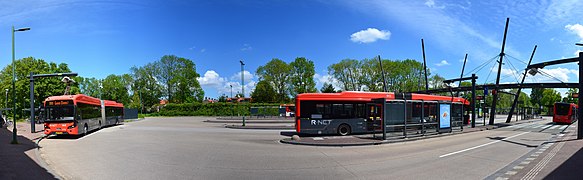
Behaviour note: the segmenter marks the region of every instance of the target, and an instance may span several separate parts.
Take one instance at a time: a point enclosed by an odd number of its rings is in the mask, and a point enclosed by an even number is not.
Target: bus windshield
[[[45,110],[46,116],[46,121],[50,121],[69,120],[74,120],[75,111],[74,110],[74,106],[72,105],[66,105],[62,106],[47,106]]]
[[[556,111],[556,115],[567,115],[569,114],[570,104],[556,103],[558,104],[555,104]]]

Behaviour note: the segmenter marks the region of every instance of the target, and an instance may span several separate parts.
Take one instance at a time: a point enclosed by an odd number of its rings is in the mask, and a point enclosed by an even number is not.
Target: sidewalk
[[[547,164],[542,168],[538,174],[535,174],[534,179],[583,179],[583,171],[581,171],[583,168],[583,139],[579,140],[577,138],[577,122],[572,125],[576,128],[570,128],[566,134],[561,138],[560,138],[555,141],[553,146],[549,147],[549,150],[556,149],[556,154],[550,157]],[[552,151],[547,153],[553,153]],[[547,154],[540,154],[543,155]]]
[[[38,123],[35,127],[37,131],[36,133],[30,133],[30,124],[21,122],[17,124],[17,131],[18,133],[17,140],[20,144],[9,144],[12,140],[12,126],[4,128],[0,128],[0,179],[58,179],[47,170],[40,164],[44,164],[38,155],[35,142],[45,135],[42,133],[43,125]]]

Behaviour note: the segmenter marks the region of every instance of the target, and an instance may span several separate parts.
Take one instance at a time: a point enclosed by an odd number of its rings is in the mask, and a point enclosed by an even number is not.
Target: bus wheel
[[[86,135],[88,132],[88,127],[89,126],[85,125],[83,131],[83,135]]]
[[[338,134],[342,136],[345,136],[350,134],[351,133],[351,129],[349,125],[345,124],[341,124],[338,128]]]

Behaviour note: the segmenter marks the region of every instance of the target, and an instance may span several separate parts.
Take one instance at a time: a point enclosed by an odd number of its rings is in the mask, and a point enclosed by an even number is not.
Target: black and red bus
[[[44,133],[48,135],[54,134],[57,135],[75,135],[86,134],[90,131],[96,130],[108,126],[123,123],[123,104],[114,101],[102,100],[82,94],[70,95],[54,96],[48,97],[44,102],[45,108],[44,117],[45,115],[44,129]]]
[[[451,112],[457,118],[457,122],[462,122],[463,115],[463,109],[469,110],[469,102],[464,98],[423,94],[405,93],[377,92],[356,92],[348,91],[339,93],[306,93],[297,95],[296,100],[296,104],[295,125],[297,133],[301,134],[344,135],[360,133],[372,133],[380,131],[383,112],[393,113],[400,113],[406,116],[406,122],[389,121],[388,124],[407,123],[411,126],[417,125],[430,126],[438,129],[439,109],[440,104],[446,103],[451,104]],[[373,103],[374,99],[384,98],[388,101],[401,101],[399,102],[406,105],[407,109],[403,108],[383,111],[378,104]]]
[[[576,121],[577,121],[577,111],[578,107],[577,105],[573,103],[568,103],[558,102],[554,104],[553,113],[553,123],[571,124]]]

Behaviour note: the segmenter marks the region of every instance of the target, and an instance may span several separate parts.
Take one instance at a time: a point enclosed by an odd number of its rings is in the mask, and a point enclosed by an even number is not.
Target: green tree
[[[538,107],[538,105],[543,105],[541,104],[540,103],[543,96],[543,91],[544,93],[545,88],[532,88],[531,92],[530,97],[532,104]]]
[[[76,79],[76,83],[77,82],[80,89],[80,93],[90,96],[95,97],[99,97],[100,83],[100,81],[95,78],[87,78],[79,77],[77,78]]]
[[[343,86],[343,90],[348,91],[357,91],[361,90],[361,83],[363,78],[362,75],[362,66],[360,61],[352,59],[344,59],[338,63],[328,66],[328,73],[333,77],[337,79]]]
[[[268,103],[273,102],[275,101],[276,93],[272,86],[266,81],[262,80],[257,83],[257,84],[251,95],[253,102],[262,103]]]
[[[16,69],[15,75],[16,75],[15,89],[12,88],[12,64],[5,66],[0,73],[0,88],[9,90],[9,99],[4,98],[3,104],[0,106],[6,106],[7,103],[11,109],[12,103],[16,103],[16,110],[11,112],[17,112],[17,116],[21,114],[23,108],[30,108],[30,100],[29,95],[30,91],[29,86],[29,77],[31,72],[35,74],[70,73],[71,71],[66,63],[57,64],[52,62],[48,63],[41,59],[36,59],[32,57],[29,57],[21,59],[15,61]],[[34,100],[34,106],[38,107],[48,96],[63,95],[66,85],[61,81],[62,77],[49,77],[45,78],[35,79]],[[75,82],[71,87],[71,93],[75,94],[80,92],[78,86]],[[11,95],[13,90],[16,92],[15,101],[12,101]],[[20,116],[17,118],[24,118]]]
[[[308,60],[303,57],[297,57],[294,61],[290,63],[291,71],[290,75],[292,91],[290,91],[293,96],[303,93],[312,92],[316,92],[315,84],[313,76],[315,75],[315,69],[313,61]]]
[[[578,103],[578,98],[574,98],[573,95],[574,94],[578,93],[578,89],[574,88],[570,88],[566,93],[566,97],[565,97],[563,102],[570,103]]]
[[[101,99],[107,100],[111,100],[123,103],[124,104],[129,104],[130,100],[130,98],[127,87],[126,83],[124,80],[123,75],[114,75],[112,74],[108,76],[102,81]]]
[[[554,105],[554,103],[559,102],[561,101],[561,97],[560,93],[553,89],[544,89],[543,94],[542,92],[542,97],[539,104],[545,107],[550,107]]]
[[[277,93],[277,98],[275,99],[279,102],[284,102],[289,99],[288,92],[288,88],[287,88],[290,76],[291,68],[288,64],[281,60],[276,58],[275,58],[270,61],[264,66],[259,66],[256,71],[256,73],[260,80],[264,80],[271,84],[274,88]]]
[[[320,93],[335,93],[336,91],[332,84],[326,83],[324,83],[323,86],[320,91],[322,92]]]
[[[130,68],[131,74],[133,81],[131,89],[133,93],[132,96],[132,102],[130,105],[131,108],[137,108],[142,107],[146,110],[154,105],[159,104],[160,100],[163,95],[163,88],[156,80],[156,75],[157,71],[156,64],[152,63],[148,63],[142,67],[134,67]]]
[[[156,79],[163,85],[165,96],[168,98],[169,102],[177,103],[194,102],[201,102],[204,97],[204,92],[196,78],[201,77],[196,71],[195,64],[191,60],[171,55],[166,55],[156,62]]]

